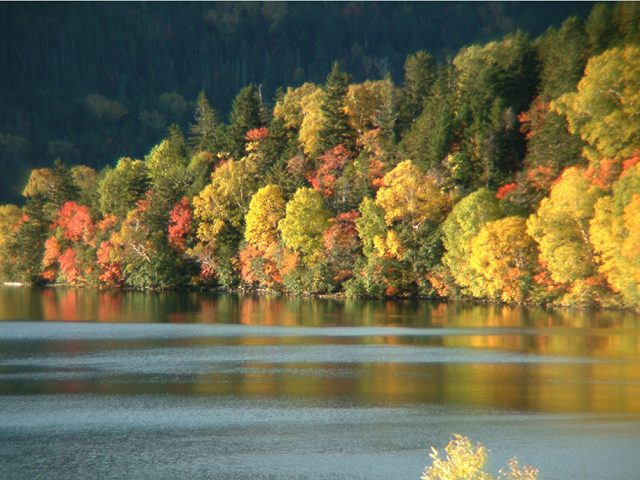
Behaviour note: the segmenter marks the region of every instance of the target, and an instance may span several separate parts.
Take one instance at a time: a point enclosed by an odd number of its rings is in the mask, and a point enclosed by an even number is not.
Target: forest
[[[397,86],[388,72],[381,79],[354,82],[342,62],[334,62],[323,82],[277,89],[270,103],[259,86],[251,84],[239,88],[226,123],[203,92],[196,98],[193,119],[186,125],[170,124],[165,135],[142,159],[121,157],[114,166],[71,165],[61,159],[31,172],[23,192],[25,204],[0,206],[0,276],[4,281],[98,287],[259,289],[294,294],[339,294],[365,298],[406,297],[469,299],[515,303],[640,308],[640,5],[624,2],[615,4],[595,4],[585,20],[573,16],[534,39],[518,30],[494,41],[460,48],[457,53],[439,58],[420,50],[405,57],[403,83]],[[122,118],[125,106],[98,93],[85,97],[98,119]]]

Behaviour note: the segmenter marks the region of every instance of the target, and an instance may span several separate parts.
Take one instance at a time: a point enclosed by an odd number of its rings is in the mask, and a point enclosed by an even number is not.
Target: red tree
[[[186,238],[191,233],[193,213],[187,197],[184,197],[172,210],[170,213],[168,232],[168,239],[171,246],[180,252],[184,252],[186,248]]]

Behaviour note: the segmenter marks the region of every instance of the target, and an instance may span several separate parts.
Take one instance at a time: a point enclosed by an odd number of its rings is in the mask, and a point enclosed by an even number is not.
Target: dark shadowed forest
[[[31,168],[48,166],[59,157],[68,164],[83,164],[96,169],[115,164],[120,157],[141,158],[164,137],[168,125],[175,124],[186,130],[191,122],[198,94],[203,90],[223,121],[228,119],[233,98],[241,88],[250,84],[259,87],[264,105],[272,108],[277,88],[300,87],[304,82],[322,83],[335,60],[352,76],[352,82],[382,79],[389,72],[396,83],[401,84],[406,56],[424,49],[438,60],[455,55],[462,46],[498,39],[519,28],[535,37],[575,13],[585,19],[593,5],[585,2],[553,2],[541,9],[535,2],[463,3],[459,2],[287,2],[0,2],[0,113],[0,157],[4,173],[0,181],[0,202],[19,203]]]

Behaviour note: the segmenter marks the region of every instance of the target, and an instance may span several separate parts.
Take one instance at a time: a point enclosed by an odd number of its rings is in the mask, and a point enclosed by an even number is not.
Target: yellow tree
[[[394,104],[399,93],[389,78],[377,81],[372,81],[368,80],[360,84],[350,85],[347,92],[346,99],[345,111],[349,117],[350,124],[358,134],[360,136],[370,129],[382,127],[381,122],[385,117],[385,108]]]
[[[432,447],[432,465],[426,467],[420,480],[493,480],[493,475],[483,470],[487,459],[487,449],[478,443],[475,447],[469,438],[455,434],[445,449],[446,457],[441,459],[436,449]],[[538,472],[535,468],[525,465],[521,467],[515,457],[509,461],[507,466],[500,470],[499,480],[536,480]]]
[[[200,222],[197,235],[202,242],[213,242],[226,225],[236,228],[241,229],[244,218],[248,210],[250,200],[256,189],[256,164],[246,157],[238,161],[230,160],[218,164],[211,177],[211,182],[193,199],[195,216]]]
[[[303,100],[320,89],[314,83],[304,83],[300,88],[295,88],[288,87],[286,93],[281,100],[277,102],[273,112],[274,118],[281,118],[283,123],[283,128],[291,130],[299,131],[305,117],[305,111],[303,105]]]
[[[311,265],[320,261],[321,255],[324,250],[323,241],[323,235],[330,225],[330,213],[323,208],[321,195],[311,188],[299,188],[286,206],[286,215],[279,223],[279,228],[283,239],[288,247],[302,255],[305,262]]]
[[[320,132],[322,131],[324,117],[321,108],[324,101],[324,93],[321,88],[316,88],[314,91],[302,97],[300,103],[303,117],[299,131],[299,140],[303,147],[303,150],[306,155],[314,155],[319,153],[321,140]]]
[[[485,224],[476,236],[470,242],[469,264],[478,274],[483,276],[485,281],[471,288],[472,293],[478,297],[498,298],[506,302],[522,302],[526,300],[528,292],[532,285],[538,257],[537,246],[535,242],[526,232],[526,219],[519,217],[508,217]]]
[[[640,164],[636,164],[621,175],[618,181],[613,184],[613,194],[598,200],[595,207],[595,215],[591,222],[590,230],[591,236],[596,252],[601,255],[602,263],[598,270],[605,275],[613,290],[620,293],[626,306],[638,309],[640,305]]]
[[[423,290],[422,294],[429,294],[431,287],[428,279],[435,267],[439,264],[443,253],[442,236],[439,226],[446,214],[447,202],[435,184],[417,167],[408,160],[399,164],[382,178],[382,186],[377,193],[375,202],[384,212],[384,220],[389,229],[385,239],[378,237],[373,238],[375,247],[387,257],[393,257],[402,262],[402,275],[407,280]]]
[[[278,224],[285,215],[285,203],[281,188],[276,185],[267,185],[256,192],[249,205],[249,209],[245,218],[245,240],[253,246],[259,249],[264,249],[278,240]]]
[[[392,171],[385,175],[382,182],[384,186],[380,188],[376,196],[375,204],[384,209],[385,213],[385,222],[390,226],[400,223],[410,226],[414,230],[418,230],[426,220],[438,220],[442,218],[446,202],[439,190],[409,159],[397,165]]]
[[[250,200],[257,188],[256,165],[251,159],[245,157],[239,161],[229,160],[218,164],[211,177],[211,182],[193,199],[194,215],[199,224],[197,235],[199,242],[194,248],[187,250],[187,254],[195,258],[201,265],[202,273],[205,278],[215,277],[227,288],[238,282],[238,247],[242,237],[244,219],[249,207]]]
[[[570,292],[564,299],[565,303],[589,304],[598,302],[602,292],[597,288],[600,282],[597,276],[597,262],[589,230],[590,222],[594,215],[594,207],[597,200],[603,196],[603,191],[584,178],[583,171],[575,166],[566,170],[552,189],[549,197],[543,200],[537,212],[529,217],[527,224],[527,233],[540,244],[540,259],[546,265],[552,280],[567,287]]]
[[[614,48],[590,59],[585,70],[584,76],[578,85],[577,92],[563,95],[553,105],[558,112],[566,115],[571,133],[578,133],[589,145],[585,150],[586,155],[594,165],[603,158],[621,160],[629,157],[640,148],[640,46],[628,45],[623,48]]]
[[[467,290],[463,290],[464,293],[475,294],[471,292],[481,291],[486,282],[483,276],[470,266],[471,241],[487,223],[500,219],[504,215],[494,194],[487,189],[480,189],[466,197],[456,204],[443,224],[442,229],[444,233],[443,241],[446,252],[442,260],[444,265],[448,267],[457,284]]]

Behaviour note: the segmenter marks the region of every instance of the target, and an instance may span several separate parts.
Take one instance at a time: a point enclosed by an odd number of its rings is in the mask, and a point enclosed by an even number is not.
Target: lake
[[[0,478],[15,479],[317,479],[418,480],[429,459],[430,446],[442,450],[454,432],[467,436],[490,449],[490,468],[495,474],[512,456],[540,470],[540,479],[637,480],[640,469],[640,315],[629,312],[453,304],[418,301],[360,301],[203,293],[168,293],[0,287]]]

